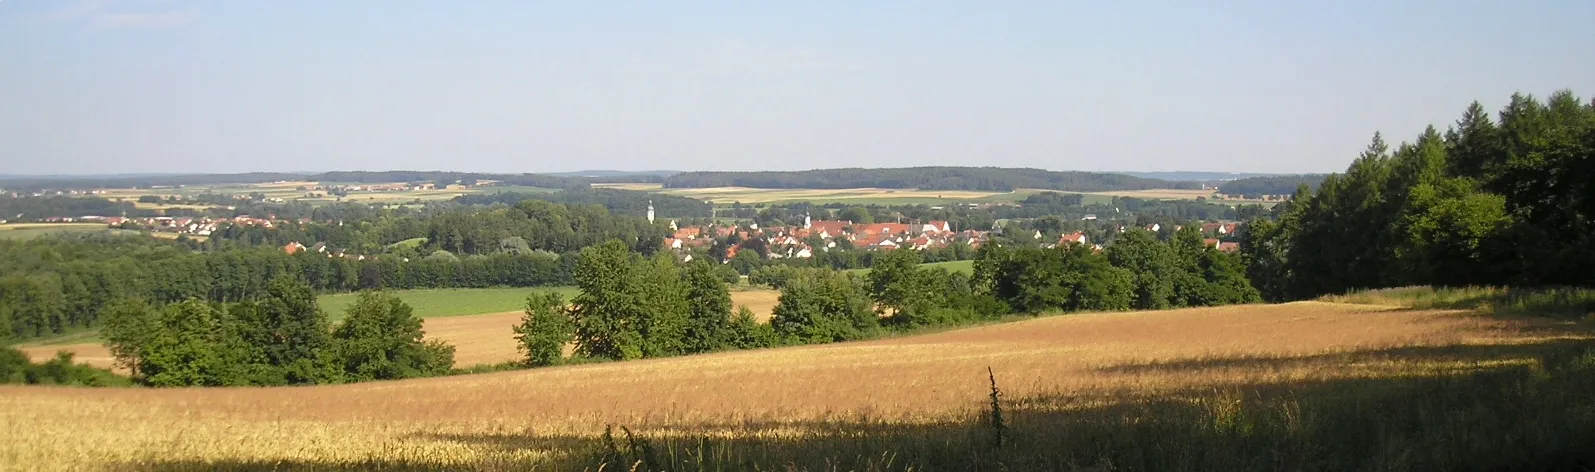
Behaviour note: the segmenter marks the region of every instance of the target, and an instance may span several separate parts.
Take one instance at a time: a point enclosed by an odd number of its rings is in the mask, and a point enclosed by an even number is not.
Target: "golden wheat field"
[[[1416,364],[1388,353],[1392,348],[1528,345],[1554,338],[1589,340],[1588,332],[1563,330],[1548,320],[1487,318],[1450,311],[1414,311],[1375,306],[1304,302],[1149,312],[1058,316],[923,335],[858,342],[352,385],[268,388],[105,389],[0,386],[0,464],[7,468],[114,469],[208,468],[215,465],[426,463],[436,467],[471,467],[510,470],[557,462],[574,451],[573,438],[594,438],[612,423],[661,437],[696,435],[784,436],[802,434],[804,425],[854,419],[908,425],[945,421],[979,411],[987,393],[987,367],[997,374],[1009,399],[1058,394],[1098,398],[1250,383],[1285,383],[1395,376],[1474,366],[1464,361]],[[1506,355],[1490,363],[1520,362]]]

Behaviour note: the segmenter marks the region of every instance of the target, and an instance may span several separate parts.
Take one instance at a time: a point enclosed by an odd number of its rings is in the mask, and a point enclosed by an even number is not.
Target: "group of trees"
[[[1514,95],[1495,120],[1475,101],[1444,134],[1430,126],[1410,142],[1391,150],[1379,134],[1345,173],[1329,176],[1316,191],[1301,187],[1289,204],[1276,207],[1275,218],[1252,221],[1241,244],[1252,280],[1270,300],[1298,299],[1359,289],[1412,285],[1489,285],[1530,286],[1595,284],[1595,194],[1595,103],[1583,102],[1568,91],[1558,91],[1542,102],[1528,95]]]
[[[643,256],[616,240],[583,249],[572,274],[580,293],[567,306],[557,294],[535,295],[529,299],[525,318],[515,332],[530,365],[548,365],[562,362],[564,345],[573,344],[576,356],[618,360],[659,357],[771,345],[771,335],[744,308],[734,317],[726,279],[716,267],[703,260],[684,265],[669,255]]]
[[[157,307],[139,299],[119,299],[106,306],[101,334],[119,364],[129,370],[137,383],[153,386],[221,386],[315,384],[416,377],[444,374],[453,366],[453,347],[439,342],[422,340],[421,322],[400,299],[377,292],[364,293],[346,312],[343,322],[332,330],[309,285],[287,276],[274,279],[261,296],[234,303],[224,304],[192,299]]]
[[[663,180],[666,188],[697,188],[735,186],[758,188],[891,188],[898,189],[1007,191],[1024,188],[1083,191],[1134,190],[1162,188],[1200,188],[1201,183],[1164,181],[1120,174],[1077,172],[1062,172],[1027,168],[969,167],[865,168],[824,169],[801,171],[735,172],[687,172],[673,175]]]
[[[733,316],[726,279],[716,265],[698,261],[684,265],[667,256],[644,257],[616,240],[583,250],[572,272],[581,293],[568,304],[556,294],[531,296],[522,324],[515,329],[530,366],[551,365],[565,361],[565,347],[572,344],[576,357],[622,360],[781,345],[826,343],[870,338],[884,331],[965,324],[1016,313],[1149,309],[1259,302],[1238,257],[1206,246],[1195,228],[1186,228],[1165,242],[1144,231],[1131,231],[1101,254],[1082,244],[1056,248],[987,245],[979,251],[973,276],[923,265],[920,251],[892,250],[879,252],[867,276],[824,268],[774,266],[758,268],[749,278],[750,283],[769,286],[782,292],[768,324],[757,323],[745,307]]]
[[[958,323],[1002,314],[1001,304],[974,295],[967,276],[920,267],[917,251],[889,251],[890,266],[867,278],[829,269],[782,267],[769,269],[753,280],[779,288],[782,293],[767,325],[744,306],[733,312],[727,278],[717,264],[698,261],[684,264],[669,256],[645,257],[614,241],[584,249],[572,273],[581,293],[568,303],[555,293],[530,296],[524,318],[515,331],[528,365],[539,366],[565,362],[565,346],[573,346],[575,357],[619,360],[657,357],[782,345],[825,343],[869,338],[888,328]]]
[[[125,213],[136,215],[140,213],[131,203],[114,202],[101,198],[93,198],[73,196],[43,196],[39,197],[25,196],[14,197],[0,193],[0,220],[34,221],[47,218],[60,217],[75,217],[88,215],[109,216],[119,216]]]
[[[159,305],[193,299],[215,302],[236,302],[261,296],[273,279],[286,275],[303,281],[316,292],[342,292],[379,289],[521,287],[568,284],[575,253],[563,256],[544,251],[505,252],[460,257],[444,252],[408,260],[398,256],[368,257],[334,257],[308,249],[292,255],[275,246],[197,252],[172,241],[101,234],[0,241],[0,285],[0,340],[19,340],[96,326],[106,305],[117,298],[132,298]]]
[[[1203,306],[1257,302],[1261,296],[1246,277],[1245,268],[1236,256],[1224,253],[1204,244],[1195,228],[1187,227],[1176,232],[1169,241],[1160,241],[1149,232],[1134,230],[1124,233],[1100,254],[1083,245],[1066,245],[1055,248],[989,245],[982,247],[975,261],[974,285],[978,291],[991,294],[1016,312],[1035,313],[1046,311],[1102,311]]]

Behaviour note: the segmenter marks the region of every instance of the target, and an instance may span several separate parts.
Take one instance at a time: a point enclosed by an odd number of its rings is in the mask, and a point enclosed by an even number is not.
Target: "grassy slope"
[[[532,288],[439,289],[391,291],[413,308],[415,315],[424,318],[483,314],[523,310],[526,298],[532,293],[551,290],[561,292],[567,300],[577,293],[575,287],[540,287]],[[318,296],[318,303],[332,321],[341,320],[345,309],[357,300],[359,293],[342,293]]]

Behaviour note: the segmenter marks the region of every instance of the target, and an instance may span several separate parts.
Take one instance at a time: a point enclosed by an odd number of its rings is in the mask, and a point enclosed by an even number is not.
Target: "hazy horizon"
[[[712,2],[575,4],[338,2],[196,2],[177,0],[0,1],[0,160],[0,175],[47,175],[432,170],[495,173],[543,173],[591,170],[794,170],[847,167],[990,166],[1109,172],[1325,173],[1343,170],[1377,130],[1393,143],[1411,139],[1430,123],[1444,130],[1475,99],[1494,113],[1515,91],[1540,96],[1568,87],[1587,101],[1595,91],[1594,2],[1237,2],[1214,7],[1165,2],[1150,7],[1016,2],[962,6],[907,2],[758,5]]]

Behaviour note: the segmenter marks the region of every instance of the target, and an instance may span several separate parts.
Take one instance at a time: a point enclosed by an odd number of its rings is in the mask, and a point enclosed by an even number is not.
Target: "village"
[[[977,249],[990,241],[993,231],[977,230],[956,230],[946,221],[935,220],[921,223],[880,223],[856,224],[850,221],[814,220],[805,214],[803,225],[797,227],[745,225],[678,226],[673,220],[670,224],[675,233],[663,240],[665,247],[690,259],[689,252],[694,249],[706,249],[720,239],[737,242],[725,250],[726,262],[747,246],[747,241],[762,240],[768,259],[812,258],[816,251],[829,251],[837,248],[871,250],[907,249],[923,250],[944,248],[957,243]],[[1241,225],[1237,222],[1202,223],[1201,230],[1206,246],[1228,253],[1239,252],[1239,243],[1226,240],[1237,234]],[[1051,248],[1072,245],[1088,246],[1099,253],[1103,248],[1103,244],[1093,244],[1084,232],[1076,231],[1063,234],[1054,242],[1037,230],[1031,237],[1036,240],[1049,239],[1042,246]],[[1155,223],[1141,228],[1156,233],[1163,228]],[[1131,229],[1120,225],[1116,230],[1121,233]],[[1176,232],[1183,226],[1174,226]]]

